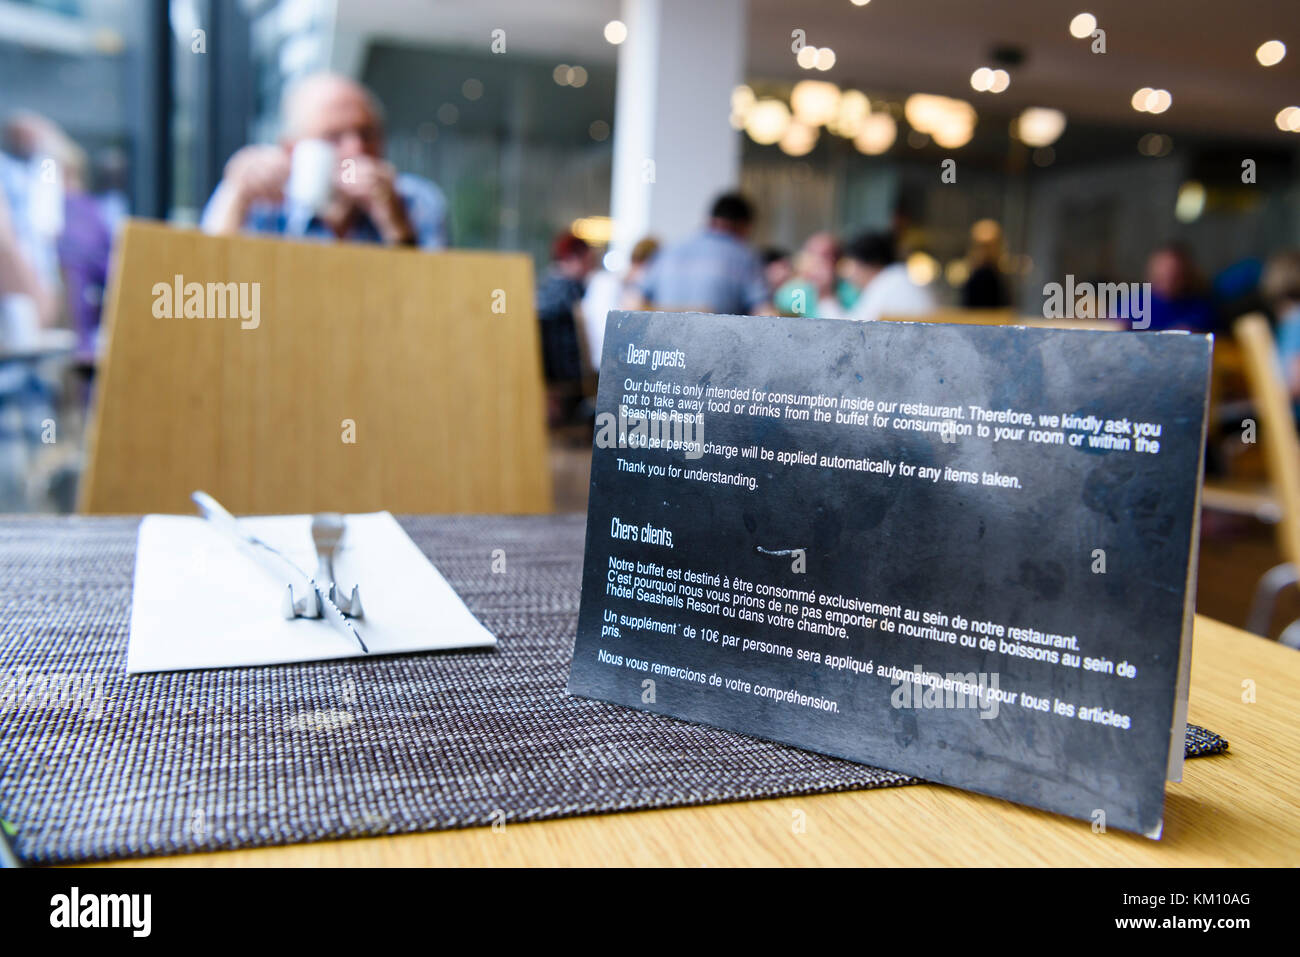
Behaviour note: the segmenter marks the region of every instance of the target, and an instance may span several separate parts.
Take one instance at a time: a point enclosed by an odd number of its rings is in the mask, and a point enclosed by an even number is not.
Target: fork
[[[328,596],[344,615],[353,618],[363,618],[364,614],[358,585],[353,585],[350,595],[345,597],[338,592],[333,565],[333,558],[345,533],[346,525],[342,515],[333,512],[314,514],[311,525],[311,532],[318,560],[317,580],[328,584]]]

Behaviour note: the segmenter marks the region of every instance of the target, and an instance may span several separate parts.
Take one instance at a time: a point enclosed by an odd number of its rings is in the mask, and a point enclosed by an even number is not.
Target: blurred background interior
[[[1300,397],[1300,269],[1287,251],[1300,247],[1300,14],[1294,1],[1086,0],[800,0],[0,0],[0,201],[0,444],[0,512],[72,511],[84,462],[84,429],[102,347],[98,326],[116,238],[128,216],[194,227],[241,147],[280,139],[282,98],[301,78],[326,71],[358,81],[381,103],[387,158],[397,170],[435,184],[445,201],[445,242],[459,248],[524,251],[534,259],[557,509],[584,509],[596,361],[605,310],[645,304],[709,308],[711,301],[672,301],[674,252],[721,234],[759,265],[763,291],[741,293],[738,309],[841,319],[927,311],[962,322],[1044,318],[1045,287],[1052,282],[1152,282],[1152,327],[1217,332],[1198,611],[1235,624],[1245,623],[1257,581],[1286,554],[1287,482],[1300,482],[1300,463],[1271,459],[1245,429],[1268,386],[1234,336],[1234,321],[1249,312],[1266,315],[1282,353],[1276,385]],[[907,296],[864,311],[874,281],[892,263]],[[1300,612],[1289,586],[1258,630],[1277,631]],[[1101,304],[1087,318],[1114,321]]]

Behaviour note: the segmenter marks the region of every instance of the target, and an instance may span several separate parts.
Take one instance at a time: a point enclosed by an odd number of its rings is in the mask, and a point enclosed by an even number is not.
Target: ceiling
[[[1300,144],[1300,135],[1278,132],[1273,119],[1281,108],[1300,103],[1300,0],[872,0],[861,8],[846,0],[749,0],[748,71],[750,79],[793,81],[810,75],[884,94],[927,92],[961,96],[983,111],[1009,113],[1030,105],[1059,107],[1074,119],[1161,131],[1187,130]],[[614,62],[617,50],[603,40],[603,26],[622,9],[615,0],[339,0],[339,32],[346,37],[488,49],[493,28],[506,30],[507,50],[554,57],[560,62]],[[1024,62],[1011,70],[1011,88],[1002,94],[975,93],[968,82],[974,68],[995,65],[991,50],[1008,44],[1024,51]],[[791,47],[791,30],[803,29],[810,44],[834,48],[838,62],[826,73],[798,68]],[[1095,15],[1106,36],[1106,54],[1091,53],[1091,41],[1072,38],[1067,29],[1072,16],[1085,10]],[[1135,112],[1129,104],[1134,91],[1143,86],[1170,90],[1173,106],[1159,117]],[[1289,55],[1278,65],[1267,69],[1255,62],[1254,50],[1269,38],[1287,42]]]

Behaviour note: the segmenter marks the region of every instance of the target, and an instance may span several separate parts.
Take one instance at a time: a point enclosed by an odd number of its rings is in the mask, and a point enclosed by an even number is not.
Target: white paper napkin
[[[143,520],[139,530],[127,667],[129,673],[261,665],[362,656],[357,643],[321,619],[284,620],[280,611],[286,582],[277,580],[202,518],[152,514]],[[355,622],[372,655],[495,645],[497,639],[474,618],[460,598],[388,512],[346,516],[346,532],[333,562],[341,592],[359,583],[366,617]],[[308,515],[240,518],[241,527],[276,548],[308,574],[314,574],[317,564]]]

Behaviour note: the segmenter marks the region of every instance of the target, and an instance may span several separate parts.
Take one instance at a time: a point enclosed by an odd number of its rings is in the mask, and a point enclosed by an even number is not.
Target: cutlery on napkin
[[[292,579],[269,572],[274,563],[249,560],[248,548],[202,517],[150,515],[143,518],[139,529],[127,666],[128,673],[261,665],[362,656],[361,645],[335,622],[298,616],[286,620],[281,609]],[[332,571],[340,582],[365,584],[364,641],[370,655],[495,646],[496,638],[477,621],[454,590],[388,512],[341,515],[346,532],[331,552]],[[315,568],[319,558],[311,531],[312,515],[246,517],[235,520],[237,532],[278,553],[296,569]],[[311,576],[304,575],[293,593],[305,610]],[[329,585],[311,591],[328,600]],[[357,625],[338,612],[355,632]]]

